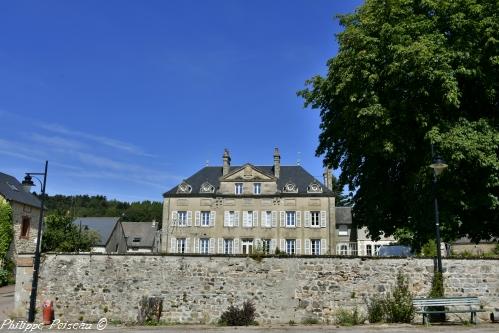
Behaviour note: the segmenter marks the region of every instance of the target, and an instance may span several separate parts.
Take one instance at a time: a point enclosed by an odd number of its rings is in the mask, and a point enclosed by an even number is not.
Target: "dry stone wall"
[[[95,321],[103,317],[124,322],[135,322],[139,311],[139,303],[143,296],[161,296],[164,300],[161,320],[179,323],[214,323],[230,304],[240,305],[244,300],[253,300],[257,311],[257,321],[261,323],[287,323],[292,320],[298,323],[307,318],[316,318],[320,321],[333,322],[337,309],[358,307],[365,310],[365,298],[390,292],[399,269],[409,278],[411,291],[416,295],[425,296],[429,292],[434,264],[430,259],[374,259],[352,258],[266,258],[259,262],[250,258],[152,255],[46,255],[43,260],[39,292],[39,300],[54,299],[56,319]],[[444,260],[446,295],[479,296],[485,310],[499,307],[499,260]]]

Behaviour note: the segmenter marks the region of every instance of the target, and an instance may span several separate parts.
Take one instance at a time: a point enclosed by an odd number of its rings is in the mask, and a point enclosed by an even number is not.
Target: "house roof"
[[[23,188],[21,183],[14,177],[4,173],[0,173],[0,194],[8,200],[22,203],[30,206],[37,207],[41,207],[41,203],[39,199],[35,196],[30,193],[26,192]]]
[[[123,229],[126,237],[127,237],[127,247],[143,247],[152,248],[154,245],[154,241],[156,236],[158,224],[157,222],[122,222]]]
[[[331,196],[334,194],[316,179],[301,166],[280,166],[280,176],[277,180],[277,184],[278,190],[282,190],[287,183],[290,182],[294,183],[298,189],[298,194],[302,196],[312,196],[316,195],[325,196]],[[166,196],[199,196],[201,185],[207,181],[217,189],[220,187],[220,179],[223,175],[223,168],[218,166],[214,166],[203,168],[184,181],[192,187],[191,193],[187,194],[177,194],[178,185],[163,194]],[[307,193],[307,187],[314,181],[320,184],[323,189],[323,193]],[[274,166],[253,166],[258,170],[263,172],[272,177],[274,177]],[[230,166],[229,174],[241,168],[243,166]],[[294,195],[289,193],[282,193],[288,195]]]
[[[336,207],[335,210],[336,219],[336,223],[337,225],[341,224],[346,225],[351,225],[352,223],[352,215],[351,211],[352,207]]]
[[[99,242],[95,245],[100,246],[106,246],[109,239],[115,227],[119,220],[119,217],[78,217],[72,222],[79,228],[81,224],[82,230],[86,227],[89,229],[94,230],[98,233],[100,237]]]
[[[470,238],[466,237],[462,237],[451,243],[454,244],[458,245],[469,244],[493,244],[499,242],[499,239],[493,238],[492,238],[488,240],[481,240],[478,242],[473,242]]]

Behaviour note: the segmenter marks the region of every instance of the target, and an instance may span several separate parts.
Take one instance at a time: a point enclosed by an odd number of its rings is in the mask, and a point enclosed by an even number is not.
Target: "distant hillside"
[[[142,222],[155,220],[161,224],[162,218],[162,202],[156,202],[147,201],[127,203],[115,200],[109,200],[104,196],[96,195],[98,196],[79,195],[75,196],[57,195],[45,197],[45,206],[48,210],[47,214],[53,213],[62,214],[68,214],[73,217],[102,216],[121,216],[123,221],[133,221]]]

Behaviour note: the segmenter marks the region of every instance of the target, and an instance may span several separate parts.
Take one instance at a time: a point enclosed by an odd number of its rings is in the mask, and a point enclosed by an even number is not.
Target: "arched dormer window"
[[[208,182],[204,182],[201,186],[200,189],[200,193],[214,193],[215,191],[215,187]]]
[[[283,192],[288,193],[296,193],[298,192],[298,188],[297,188],[296,184],[295,184],[291,182],[286,183],[286,184],[283,189]]]
[[[185,194],[193,192],[192,191],[192,187],[184,181],[178,186],[177,193],[185,193]]]
[[[322,193],[323,191],[323,190],[322,186],[318,182],[314,180],[313,182],[308,185],[307,189],[307,193]]]

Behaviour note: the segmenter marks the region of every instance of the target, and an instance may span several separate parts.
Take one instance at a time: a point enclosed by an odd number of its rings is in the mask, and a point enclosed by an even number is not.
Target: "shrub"
[[[432,281],[432,286],[429,295],[430,298],[436,298],[443,297],[444,295],[443,276],[441,272],[434,272],[434,275]]]
[[[384,304],[383,308],[385,313],[386,321],[390,323],[410,323],[414,316],[414,309],[412,305],[412,295],[408,288],[408,284],[407,280],[399,270],[397,277],[396,285],[393,290],[385,299],[383,303]]]
[[[252,302],[247,300],[243,304],[242,308],[238,308],[233,305],[229,306],[229,308],[224,312],[223,312],[219,321],[219,325],[234,326],[241,326],[256,325],[255,318],[255,307]]]
[[[355,307],[353,310],[341,309],[338,310],[336,314],[336,324],[344,326],[350,326],[362,324],[364,320],[363,319],[359,313],[357,308]]]
[[[302,324],[307,325],[314,325],[319,323],[319,320],[316,318],[312,317],[308,317],[302,320]]]
[[[140,303],[138,319],[138,324],[146,324],[150,325],[158,321],[159,323],[163,307],[163,299],[160,297],[153,297],[143,296]]]
[[[381,298],[377,297],[373,297],[368,301],[366,300],[367,313],[368,317],[368,321],[371,323],[376,323],[381,322],[383,321],[385,316],[384,307],[384,300]]]

